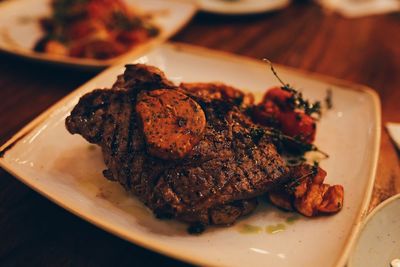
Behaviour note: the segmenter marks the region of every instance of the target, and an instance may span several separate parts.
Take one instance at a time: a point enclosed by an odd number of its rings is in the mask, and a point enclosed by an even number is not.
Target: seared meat
[[[189,211],[179,214],[178,219],[190,223],[195,224],[200,223],[205,224],[228,225],[233,223],[240,217],[246,215],[250,213],[257,207],[258,203],[257,198],[253,198],[251,199],[239,200],[226,204],[217,205],[209,209],[204,209],[194,212]]]
[[[150,90],[159,89],[166,88],[164,89],[176,88],[176,86],[166,78],[164,73],[156,67],[139,64],[133,65],[127,65],[124,74],[119,76],[117,80],[113,86],[113,89],[118,90],[128,90],[132,92],[130,93],[136,94],[142,90]]]
[[[249,105],[254,103],[254,99],[252,94],[246,94],[239,90],[233,87],[226,85],[222,83],[181,83],[179,87],[185,90],[185,91],[200,97],[205,101],[211,101],[217,99],[232,102],[239,105],[245,105],[243,106]]]
[[[172,217],[192,223],[215,224],[231,224],[239,217],[252,211],[257,205],[256,197],[285,181],[288,170],[271,141],[265,136],[254,135],[258,129],[241,110],[239,104],[222,97],[211,97],[201,92],[174,86],[161,71],[153,67],[138,64],[128,65],[124,75],[120,76],[111,90],[96,90],[83,96],[66,121],[67,128],[72,134],[78,133],[90,142],[101,146],[105,162],[108,169],[103,172],[108,179],[119,181],[126,189],[136,195],[160,217]],[[157,128],[166,140],[158,141],[160,135],[152,133],[153,128]],[[147,122],[147,118],[157,114],[164,118]],[[176,149],[169,149],[172,142],[180,146],[183,152]],[[181,132],[179,127],[186,129]],[[151,107],[156,107],[152,112]]]

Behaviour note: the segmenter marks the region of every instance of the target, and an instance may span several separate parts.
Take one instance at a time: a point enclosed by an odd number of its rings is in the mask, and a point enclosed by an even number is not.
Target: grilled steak
[[[159,69],[143,65],[126,65],[126,72],[118,78],[112,89],[96,90],[83,96],[66,120],[66,127],[71,134],[78,133],[90,142],[101,146],[107,169],[103,173],[109,180],[116,180],[153,210],[158,217],[173,217],[191,223],[214,224],[231,224],[239,217],[249,213],[257,206],[256,197],[285,181],[288,170],[275,148],[267,136],[257,134],[260,127],[253,124],[242,111],[241,106],[246,100],[244,94],[230,86],[227,94],[226,86],[214,84],[211,94],[205,93],[205,85],[201,84],[203,90],[194,90],[195,85],[185,84],[178,87],[172,84]]]

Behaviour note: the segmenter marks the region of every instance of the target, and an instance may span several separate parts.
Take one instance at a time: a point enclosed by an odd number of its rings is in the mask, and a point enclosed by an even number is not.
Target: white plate
[[[328,172],[327,183],[343,184],[345,191],[344,209],[337,215],[312,219],[301,217],[293,225],[285,221],[293,214],[281,212],[276,208],[263,204],[250,216],[239,221],[236,226],[224,228],[212,227],[200,236],[187,235],[184,225],[175,221],[158,220],[133,197],[128,196],[118,184],[107,181],[101,174],[104,167],[100,151],[92,147],[78,135],[69,135],[64,126],[64,120],[78,100],[80,96],[96,88],[110,87],[124,69],[123,64],[110,68],[69,95],[32,122],[3,146],[5,155],[0,160],[0,165],[26,184],[73,213],[106,230],[132,242],[167,255],[190,262],[203,265],[242,266],[322,266],[327,267],[344,265],[350,245],[359,229],[360,222],[367,209],[375,176],[380,134],[380,106],[378,97],[372,90],[365,87],[280,66],[276,69],[284,80],[303,90],[305,95],[314,99],[324,99],[327,88],[332,88],[334,108],[325,114],[319,124],[316,143],[332,156],[322,163],[322,167]],[[259,61],[214,51],[182,45],[166,44],[139,59],[125,61],[146,63],[160,67],[173,82],[220,81],[254,92],[259,98],[265,88],[279,84],[266,65]],[[262,231],[256,234],[243,234],[238,231],[244,223],[261,227]],[[268,234],[265,227],[282,223],[288,230],[274,234]]]
[[[353,251],[348,263],[347,267],[365,267],[390,266],[391,261],[394,259],[400,259],[400,195],[396,195],[386,200],[373,210],[368,216],[364,224],[360,235],[357,240]]]
[[[136,0],[124,0],[128,6],[136,7],[143,11],[155,14],[154,23],[160,27],[161,31],[160,35],[134,48],[130,51],[113,59],[102,60],[68,57],[36,52],[32,50],[36,42],[43,36],[43,32],[38,23],[38,19],[51,14],[50,4],[51,0],[16,0],[5,2],[0,4],[0,50],[9,53],[36,60],[84,68],[102,68],[114,64],[119,61],[125,56],[135,56],[142,55],[151,48],[163,42],[173,35],[184,26],[186,25],[196,12],[196,5],[183,0],[148,0],[144,1]]]
[[[290,4],[290,0],[193,0],[198,4],[200,9],[207,12],[214,13],[229,15],[239,15],[254,14],[272,11],[284,8]]]
[[[400,150],[400,123],[388,122],[386,123],[386,127],[390,136],[399,150]]]

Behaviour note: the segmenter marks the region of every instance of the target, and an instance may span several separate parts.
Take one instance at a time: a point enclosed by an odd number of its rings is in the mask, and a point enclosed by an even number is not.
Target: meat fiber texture
[[[164,73],[154,67],[140,64],[126,66],[124,74],[120,75],[111,89],[97,89],[83,96],[65,121],[69,133],[82,135],[86,140],[101,147],[107,169],[103,171],[104,177],[118,182],[142,201],[159,217],[173,218],[193,224],[232,224],[240,217],[253,211],[257,205],[257,197],[286,180],[288,170],[273,144],[267,136],[256,134],[262,126],[255,125],[245,113],[244,105],[252,101],[248,96],[235,88],[218,83],[183,84],[176,86],[165,77]]]

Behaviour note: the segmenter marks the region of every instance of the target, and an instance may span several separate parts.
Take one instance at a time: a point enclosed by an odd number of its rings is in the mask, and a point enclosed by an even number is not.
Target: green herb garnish
[[[321,115],[321,105],[320,101],[311,102],[308,100],[304,99],[303,94],[292,87],[287,83],[283,82],[283,80],[279,77],[272,64],[268,59],[263,59],[263,61],[269,64],[272,71],[274,75],[282,85],[281,89],[291,93],[292,95],[290,99],[288,104],[289,104],[295,109],[299,109],[304,111],[306,115],[311,115],[316,114],[319,118]]]
[[[293,137],[283,134],[280,130],[273,128],[264,128],[254,127],[250,129],[250,134],[256,145],[263,136],[267,136],[279,147],[285,147],[285,152],[289,152],[291,154],[303,155],[307,152],[312,151],[318,152],[327,158],[330,156],[321,150],[316,146],[314,144],[310,144],[303,141],[297,137]]]

